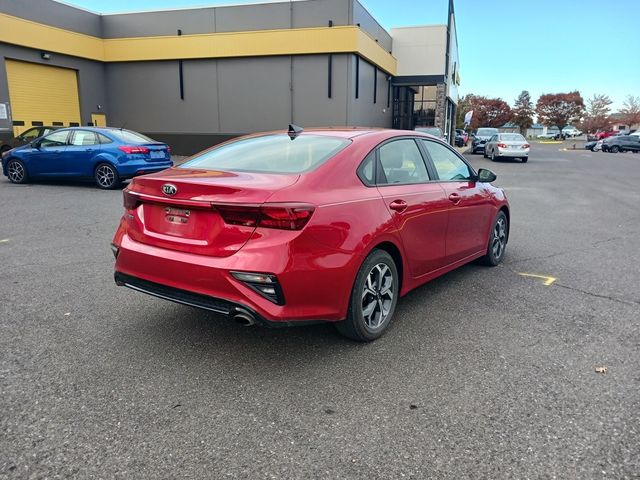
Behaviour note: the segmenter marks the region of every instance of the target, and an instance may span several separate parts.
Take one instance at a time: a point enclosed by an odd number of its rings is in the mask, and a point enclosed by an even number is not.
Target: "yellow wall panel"
[[[0,41],[50,52],[55,52],[89,59],[110,62],[208,58],[226,58],[260,56],[315,54],[332,53],[357,53],[389,74],[396,74],[396,59],[358,26],[317,27],[273,30],[230,32],[175,36],[162,36],[104,39],[68,31],[0,13]]]
[[[51,125],[55,122],[62,122],[66,126],[73,122],[80,124],[80,112],[78,90],[77,74],[75,70],[6,59],[5,63],[7,74],[12,117],[13,121],[23,121],[26,125],[14,127],[14,133],[18,134],[32,126],[32,121],[40,121],[47,125]]]

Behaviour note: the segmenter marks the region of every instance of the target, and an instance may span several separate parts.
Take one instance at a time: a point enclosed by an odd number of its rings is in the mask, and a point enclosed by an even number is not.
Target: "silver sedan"
[[[486,145],[484,154],[485,158],[489,156],[493,162],[498,158],[520,158],[523,163],[527,163],[530,150],[530,145],[527,141],[521,134],[513,133],[501,133],[492,136]]]

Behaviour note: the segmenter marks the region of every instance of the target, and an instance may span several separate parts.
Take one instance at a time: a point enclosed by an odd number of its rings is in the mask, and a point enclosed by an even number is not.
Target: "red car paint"
[[[267,324],[317,320],[338,321],[345,319],[355,277],[365,257],[375,248],[387,249],[397,261],[401,277],[401,295],[486,253],[492,224],[500,208],[508,212],[508,204],[503,191],[487,183],[466,180],[402,185],[366,186],[355,173],[365,157],[382,142],[396,138],[423,138],[442,143],[433,137],[413,131],[349,129],[304,130],[301,135],[317,135],[346,138],[350,144],[324,163],[309,172],[298,175],[201,170],[176,167],[154,174],[135,178],[124,192],[126,209],[113,240],[117,250],[116,277],[124,275],[170,288],[225,300],[249,310]],[[251,205],[259,208],[265,204],[305,204],[314,210],[301,231],[228,224],[212,205]],[[276,276],[284,296],[284,305],[274,303],[231,275],[231,271],[261,272]],[[177,187],[178,193],[168,197],[162,189],[167,183]]]
[[[595,134],[596,140],[602,140],[609,137],[617,135],[620,132],[613,130],[612,131],[598,132]]]

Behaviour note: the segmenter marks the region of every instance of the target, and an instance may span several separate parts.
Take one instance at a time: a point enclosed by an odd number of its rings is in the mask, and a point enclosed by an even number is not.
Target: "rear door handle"
[[[393,210],[398,212],[402,212],[407,209],[408,205],[405,201],[401,200],[395,200],[390,203],[389,208]]]
[[[455,204],[457,204],[461,201],[461,197],[460,195],[456,193],[453,193],[448,196],[449,200]]]

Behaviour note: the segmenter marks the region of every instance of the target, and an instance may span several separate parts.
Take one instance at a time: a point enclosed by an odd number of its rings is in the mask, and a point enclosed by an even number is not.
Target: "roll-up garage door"
[[[33,126],[45,125],[64,126],[76,126],[80,124],[80,113],[77,76],[76,70],[11,60],[5,60],[8,81],[9,93],[14,131],[16,135]]]

